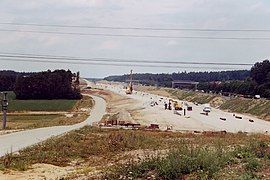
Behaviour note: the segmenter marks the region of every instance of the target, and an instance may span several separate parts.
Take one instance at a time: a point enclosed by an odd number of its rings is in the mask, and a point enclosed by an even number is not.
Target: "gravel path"
[[[74,125],[66,126],[60,126],[41,128],[29,130],[22,131],[14,133],[4,135],[0,135],[0,157],[5,155],[7,153],[11,152],[15,152],[29,146],[36,144],[52,137],[60,135],[73,130],[78,129],[86,125],[90,125],[95,122],[99,122],[105,113],[106,108],[106,104],[105,100],[99,97],[95,96],[91,96],[95,102],[95,104],[92,110],[91,111],[91,115],[83,122]]]

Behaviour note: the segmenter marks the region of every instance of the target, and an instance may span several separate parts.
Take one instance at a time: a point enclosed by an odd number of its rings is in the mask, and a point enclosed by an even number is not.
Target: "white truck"
[[[211,112],[211,108],[210,104],[205,104],[203,109],[203,113],[204,112],[208,113]]]

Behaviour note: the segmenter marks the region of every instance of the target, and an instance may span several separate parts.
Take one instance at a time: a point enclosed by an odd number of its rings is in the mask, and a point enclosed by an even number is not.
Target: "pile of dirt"
[[[130,113],[127,111],[122,111],[118,113],[117,114],[117,119],[121,121],[133,121],[133,118],[132,118]]]
[[[123,110],[119,112],[111,116],[110,116],[109,120],[112,120],[123,121],[131,123],[135,123],[131,115],[128,111],[124,110]]]
[[[212,107],[218,108],[227,101],[223,98],[221,97],[216,97],[209,102]]]

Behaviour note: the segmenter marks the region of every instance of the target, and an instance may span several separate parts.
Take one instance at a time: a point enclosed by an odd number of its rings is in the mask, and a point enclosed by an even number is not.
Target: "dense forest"
[[[57,70],[52,72],[48,70],[48,71],[36,73],[30,73],[10,71],[0,71],[0,91],[14,91],[17,99],[78,99],[82,97],[78,89],[74,88],[72,85],[72,77],[75,75],[69,71],[61,70]]]
[[[80,93],[78,88],[74,88],[74,86],[72,86],[72,78],[74,75],[70,72],[72,71],[59,70],[51,71],[47,70],[49,71],[41,72],[37,73],[25,76],[26,75],[19,75],[16,79],[16,81],[14,90],[17,99],[79,99],[82,97]]]
[[[14,90],[16,79],[19,75],[29,75],[33,73],[21,73],[13,71],[0,71],[0,91],[10,91]]]
[[[182,80],[195,81],[199,82],[198,89],[203,90],[207,92],[211,91],[217,93],[221,92],[225,94],[229,94],[229,93],[246,95],[252,97],[255,95],[259,95],[266,98],[270,98],[270,64],[269,60],[264,60],[266,61],[256,63],[250,70],[225,71],[215,72],[185,72],[169,74],[149,74],[151,73],[143,74],[134,74],[133,79],[137,80],[141,83],[145,85],[156,85],[166,87],[171,87],[172,80]],[[105,78],[105,80],[112,81],[118,81],[122,82],[126,81],[129,77],[129,75],[124,75],[120,76],[110,76]]]

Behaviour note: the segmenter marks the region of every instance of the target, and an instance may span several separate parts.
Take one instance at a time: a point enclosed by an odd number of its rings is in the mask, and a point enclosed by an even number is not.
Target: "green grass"
[[[12,92],[8,92],[8,97],[9,103],[8,110],[9,112],[22,111],[68,111],[72,109],[78,101],[76,100],[16,100],[16,95]]]
[[[77,100],[12,100],[9,102],[9,106],[8,109],[10,112],[19,111],[67,111],[71,110],[74,106],[76,104]]]

